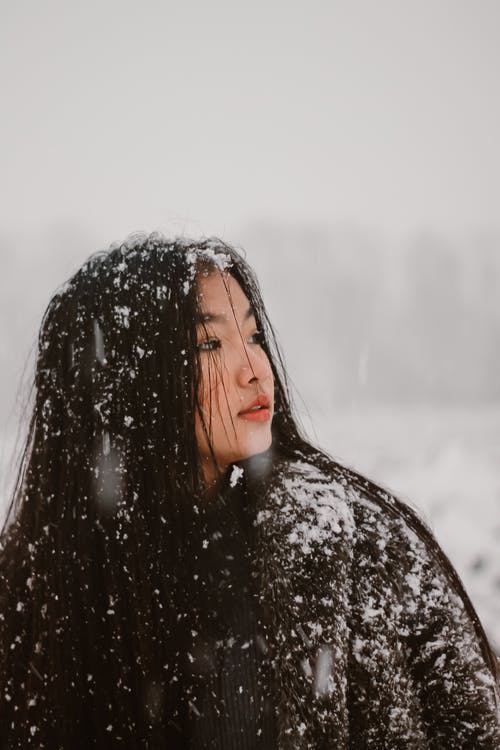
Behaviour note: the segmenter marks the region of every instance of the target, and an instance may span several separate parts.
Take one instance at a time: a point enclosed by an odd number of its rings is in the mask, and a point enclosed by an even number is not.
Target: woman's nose
[[[239,385],[244,386],[253,381],[258,381],[264,379],[267,373],[266,360],[265,354],[261,350],[257,351],[254,346],[246,346],[239,357],[239,361],[237,377]]]

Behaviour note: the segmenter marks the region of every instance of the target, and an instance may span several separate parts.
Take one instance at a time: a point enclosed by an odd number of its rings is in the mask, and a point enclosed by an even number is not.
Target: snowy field
[[[428,523],[459,573],[495,648],[500,654],[500,406],[466,408],[394,407],[377,409],[358,406],[349,410],[335,410],[326,417],[311,409],[309,417],[301,416],[304,426],[316,443],[327,449],[333,456],[382,484],[416,508]],[[2,451],[2,463],[4,468],[12,453],[13,442],[4,436]],[[6,476],[4,470],[2,486],[5,499]]]

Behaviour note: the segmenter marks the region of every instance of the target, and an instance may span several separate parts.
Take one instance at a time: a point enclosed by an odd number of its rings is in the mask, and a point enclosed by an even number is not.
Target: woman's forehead
[[[253,314],[251,310],[249,315],[250,302],[235,278],[227,273],[220,273],[214,272],[207,276],[201,275],[198,279],[197,288],[198,292],[199,312],[204,321],[221,322],[234,319],[235,314],[238,319],[245,319]]]

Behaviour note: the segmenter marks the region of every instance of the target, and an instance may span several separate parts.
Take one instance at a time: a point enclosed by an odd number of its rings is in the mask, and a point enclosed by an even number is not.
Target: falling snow
[[[244,468],[234,465],[231,473],[229,481],[230,487],[235,487],[242,477],[244,473]]]

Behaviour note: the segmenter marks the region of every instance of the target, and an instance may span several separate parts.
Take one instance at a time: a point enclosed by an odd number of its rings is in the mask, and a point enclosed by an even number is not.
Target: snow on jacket
[[[279,750],[298,750],[327,748],[381,750],[473,749],[496,750],[500,747],[498,718],[499,690],[486,654],[482,651],[478,635],[479,621],[456,576],[448,572],[432,543],[432,536],[407,506],[358,474],[318,456],[318,461],[303,457],[275,464],[266,482],[267,490],[259,495],[256,520],[258,530],[256,557],[259,570],[264,626],[279,687]]]

